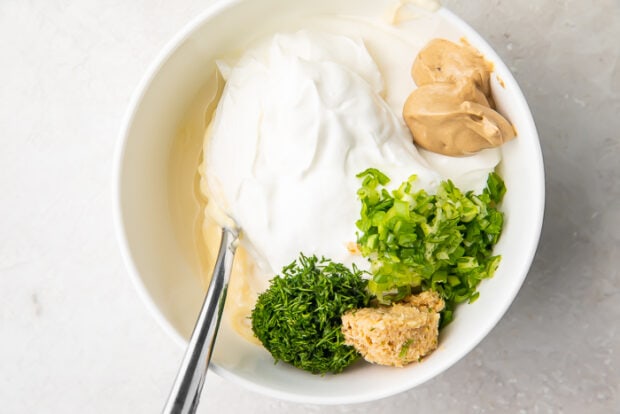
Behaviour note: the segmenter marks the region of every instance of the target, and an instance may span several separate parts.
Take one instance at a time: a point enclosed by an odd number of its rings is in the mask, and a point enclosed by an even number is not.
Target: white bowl
[[[195,100],[199,89],[207,82],[205,68],[213,66],[214,59],[244,43],[249,35],[257,35],[293,16],[321,13],[356,13],[386,10],[395,0],[262,0],[258,1],[223,1],[210,8],[192,22],[168,44],[145,75],[128,109],[122,130],[115,168],[116,221],[122,253],[138,292],[160,324],[180,346],[185,346],[202,302],[204,290],[185,244],[180,241],[170,211],[168,168],[172,143],[180,123]],[[505,87],[494,87],[494,96],[499,108],[515,124],[519,137],[502,148],[503,158],[500,168],[508,189],[503,205],[506,217],[504,232],[495,250],[504,257],[495,276],[479,285],[480,297],[474,304],[459,306],[454,322],[441,333],[440,347],[422,363],[399,369],[358,363],[340,375],[316,376],[280,363],[275,365],[271,356],[263,349],[242,339],[223,322],[210,368],[221,376],[255,391],[274,397],[298,402],[328,404],[358,403],[386,397],[415,387],[445,370],[465,355],[483,339],[501,318],[515,297],[529,269],[538,244],[544,209],[544,172],[538,137],[529,108],[516,82],[506,66],[486,42],[470,27],[446,9],[439,9],[440,23],[431,28],[427,36],[457,39],[463,36],[495,64],[496,74],[503,80]]]

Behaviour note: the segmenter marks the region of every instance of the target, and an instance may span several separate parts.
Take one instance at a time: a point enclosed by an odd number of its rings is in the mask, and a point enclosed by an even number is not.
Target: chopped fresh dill
[[[367,290],[367,281],[361,277],[363,272],[354,267],[352,271],[342,264],[335,263],[325,258],[319,259],[315,256],[307,257],[300,253],[300,258],[284,268],[281,275],[271,280],[270,287],[260,295],[252,312],[252,328],[256,336],[277,361],[283,361],[315,374],[338,373],[357,359],[359,355],[353,347],[345,345],[341,327],[341,315],[349,310],[368,306],[370,296]]]

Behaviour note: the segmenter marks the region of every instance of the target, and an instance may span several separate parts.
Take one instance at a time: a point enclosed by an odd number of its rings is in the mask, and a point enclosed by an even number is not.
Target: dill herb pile
[[[349,310],[368,306],[370,297],[367,291],[367,281],[361,277],[363,272],[355,268],[351,270],[343,265],[324,258],[319,259],[315,256],[307,257],[302,254],[298,259],[283,269],[282,274],[272,279],[270,287],[260,295],[252,312],[252,328],[256,336],[273,356],[276,362],[280,360],[315,374],[338,373],[355,361],[359,356],[355,349],[344,344],[344,337],[341,331],[341,315]]]

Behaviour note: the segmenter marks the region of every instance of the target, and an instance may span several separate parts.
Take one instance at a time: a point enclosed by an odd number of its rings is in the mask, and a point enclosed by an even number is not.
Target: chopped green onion
[[[431,289],[438,292],[447,304],[442,314],[442,328],[452,320],[455,305],[467,300],[471,303],[478,298],[477,287],[481,280],[492,277],[502,257],[492,254],[502,231],[504,216],[497,208],[506,191],[504,181],[495,173],[489,174],[486,187],[481,194],[460,191],[451,181],[442,182],[435,195],[430,195],[423,190],[415,190],[416,177],[412,176],[395,190],[389,192],[384,186],[390,182],[390,178],[377,169],[370,168],[356,176],[363,181],[358,193],[361,204],[360,219],[356,222],[361,253],[370,260],[373,278],[369,282],[368,287],[381,303],[388,304],[401,299],[412,292]]]

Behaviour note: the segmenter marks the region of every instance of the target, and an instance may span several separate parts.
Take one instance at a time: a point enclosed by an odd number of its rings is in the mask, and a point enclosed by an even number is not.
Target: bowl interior
[[[283,0],[219,3],[199,17],[171,42],[148,72],[131,105],[123,132],[117,167],[117,214],[122,251],[139,292],[163,327],[182,345],[186,343],[203,299],[204,289],[197,273],[196,264],[183,235],[170,212],[172,204],[168,171],[172,146],[181,124],[197,100],[205,99],[211,81],[207,75],[213,71],[216,59],[233,50],[241,50],[251,40],[278,27],[286,28],[297,18],[321,13],[358,15],[379,15],[394,6],[395,0],[323,0],[310,2]],[[439,348],[421,364],[415,364],[403,369],[388,368],[361,363],[336,376],[315,376],[282,364],[275,365],[270,355],[263,349],[242,339],[224,322],[221,327],[211,366],[217,373],[262,393],[288,400],[313,403],[354,403],[385,397],[413,387],[440,373],[470,351],[494,326],[510,305],[525,278],[537,246],[544,208],[544,179],[542,159],[536,130],[528,107],[514,78],[492,49],[476,32],[447,10],[441,8],[428,19],[423,31],[427,39],[442,37],[454,40],[464,37],[495,64],[495,72],[503,84],[493,75],[494,96],[499,108],[515,124],[519,137],[502,148],[503,158],[500,168],[508,189],[503,205],[506,216],[505,230],[495,251],[502,255],[502,262],[494,277],[480,284],[480,297],[475,304],[459,307],[455,321],[442,332]]]

